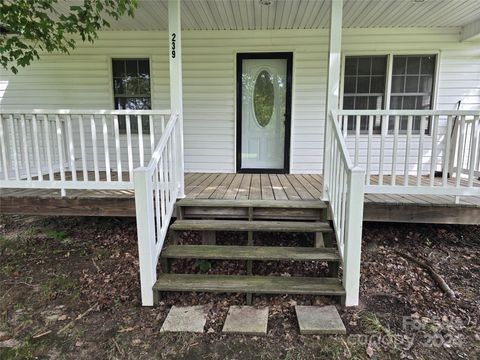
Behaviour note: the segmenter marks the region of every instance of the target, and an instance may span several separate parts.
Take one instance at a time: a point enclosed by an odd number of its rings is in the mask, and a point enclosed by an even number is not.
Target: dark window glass
[[[426,110],[432,108],[432,99],[436,58],[433,54],[424,56],[394,56],[392,73],[393,71],[390,105],[390,109],[409,110]],[[420,117],[414,117],[412,124],[412,132],[418,134],[420,130]],[[408,126],[408,117],[401,117],[399,126],[400,130],[406,131]],[[389,125],[389,129],[394,129],[394,120],[392,116]],[[430,126],[428,123],[427,132]]]
[[[115,109],[122,110],[147,110],[151,109],[150,71],[148,59],[114,59],[112,62],[113,88],[114,94],[114,103]],[[138,133],[138,120],[136,116],[129,116],[130,124],[132,133]],[[145,134],[149,132],[149,121],[148,116],[141,116],[141,122],[142,130]],[[126,133],[126,124],[127,120],[125,116],[119,116],[119,129],[121,133]]]
[[[350,56],[345,58],[345,69],[344,92],[343,105],[344,109],[373,110],[384,108],[385,85],[387,62],[387,56]],[[368,117],[362,116],[360,120],[360,128],[362,132],[368,132]],[[347,129],[354,131],[356,127],[356,120],[354,116],[348,118]],[[373,133],[380,133],[380,128],[379,124],[374,124]]]

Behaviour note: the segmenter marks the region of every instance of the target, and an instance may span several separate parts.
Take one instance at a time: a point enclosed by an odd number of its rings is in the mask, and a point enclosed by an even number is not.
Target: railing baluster
[[[432,131],[432,158],[430,166],[430,171],[429,184],[432,188],[435,184],[435,174],[437,162],[438,136],[438,131],[439,117],[434,115],[435,116],[431,116],[432,125],[431,123]]]
[[[472,188],[475,175],[475,169],[476,157],[479,156],[480,149],[478,149],[479,137],[478,133],[480,129],[476,126],[480,118],[478,115],[473,118],[471,128],[470,151],[468,181],[468,186]]]
[[[122,168],[121,158],[121,154],[120,137],[119,128],[118,115],[114,115],[113,118],[114,130],[115,144],[116,152],[117,174],[118,181],[123,181]]]
[[[50,121],[48,117],[48,114],[44,114],[44,132],[46,147],[46,154],[48,167],[49,177],[49,181],[53,181],[54,179],[54,173],[53,166],[52,153],[51,134],[50,125]]]
[[[154,127],[153,116],[151,115],[149,115],[149,122],[150,140],[150,145],[151,151],[150,155],[152,155],[154,151],[155,145]]]
[[[140,166],[143,167],[144,165],[144,145],[143,136],[142,119],[141,115],[137,115],[138,136],[138,141],[139,147],[138,152],[139,150],[139,156]]]
[[[100,182],[100,177],[98,159],[97,137],[97,132],[96,128],[95,115],[91,115],[91,122],[90,120],[91,127],[92,149],[93,153],[94,167],[94,178],[96,182]]]
[[[358,166],[359,159],[360,145],[360,132],[361,118],[358,114],[356,117],[355,136],[355,149],[354,162],[355,166]]]
[[[419,145],[417,163],[417,183],[416,181],[417,186],[421,186],[421,182],[423,167],[423,160],[424,140],[426,128],[425,126],[427,121],[427,118],[421,115],[420,120],[420,130]]]
[[[456,170],[456,179],[455,184],[458,188],[461,184],[461,180],[463,160],[464,153],[465,147],[464,148],[465,132],[466,123],[465,120],[465,116],[461,116],[460,119],[460,125],[458,135],[457,147]]]
[[[409,115],[407,121],[407,132],[406,147],[405,151],[404,172],[404,186],[408,186],[409,182],[409,174],[410,152],[410,148],[412,133],[413,120],[413,116]]]
[[[43,181],[42,167],[41,165],[40,154],[39,137],[40,135],[38,131],[37,121],[37,117],[36,114],[33,114],[32,119],[32,134],[34,145],[35,158],[37,167],[37,177],[39,181]]]
[[[70,164],[70,168],[72,177],[72,181],[77,181],[76,163],[75,156],[75,150],[73,134],[71,120],[71,115],[69,114],[66,116],[67,122],[68,142],[69,146]]]
[[[60,117],[57,113],[57,115],[55,115],[55,122],[57,138],[57,146],[59,163],[60,177],[61,182],[63,183],[66,181],[64,163],[64,151],[63,146],[64,144],[62,127],[60,121]],[[64,192],[62,188],[62,196]]]
[[[22,140],[21,140],[23,147],[23,153],[24,163],[27,180],[30,181],[32,180],[31,176],[30,165],[28,149],[28,142],[26,130],[26,126],[25,122],[26,122],[24,114],[21,114],[20,122],[21,128],[21,136]]]
[[[129,174],[129,181],[133,181],[133,161],[132,142],[131,125],[130,116],[126,114],[125,118],[126,124],[127,145],[128,168]]]
[[[81,156],[82,167],[83,177],[83,181],[89,181],[88,175],[87,164],[86,154],[85,141],[84,127],[83,120],[83,116],[79,115],[78,119],[79,123],[79,134],[80,138]]]
[[[103,136],[105,163],[106,180],[109,182],[111,181],[111,167],[110,162],[109,145],[108,130],[106,118],[106,115],[102,115],[102,122]]]
[[[7,161],[7,151],[6,140],[6,136],[3,123],[4,123],[4,117],[1,113],[0,116],[0,144],[2,155],[3,170],[4,176],[4,180],[9,180],[9,167]]]
[[[372,152],[373,128],[373,117],[371,114],[368,118],[368,137],[367,152],[367,156],[366,177],[366,184],[370,186],[371,178],[371,172]]]
[[[383,184],[384,169],[385,145],[386,135],[387,137],[388,124],[385,120],[383,116],[380,116],[381,122],[381,137],[379,167],[379,185],[382,186]]]
[[[445,146],[445,150],[443,156],[443,160],[442,183],[442,187],[446,187],[448,183],[448,178],[450,174],[450,170],[451,154],[451,142],[453,126],[453,118],[452,116],[448,116],[447,121],[447,129]]]
[[[396,185],[397,159],[398,157],[398,146],[399,128],[400,118],[397,114],[395,117],[394,115],[394,141],[393,145],[392,166],[391,185],[394,186]]]

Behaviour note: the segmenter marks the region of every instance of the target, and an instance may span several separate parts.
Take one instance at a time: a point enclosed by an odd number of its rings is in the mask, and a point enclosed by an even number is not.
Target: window
[[[367,110],[386,109],[388,104],[384,99],[389,99],[389,109],[409,110],[423,110],[432,108],[436,55],[416,55],[410,56],[398,55],[386,56],[345,56],[343,95],[343,109]],[[368,118],[361,116],[360,129],[363,134],[368,131]],[[350,116],[347,125],[347,130],[352,131],[356,130],[356,120],[354,116]],[[388,64],[391,64],[392,74],[391,87],[387,89],[386,82]],[[399,127],[401,133],[407,130],[408,117],[401,117]],[[419,133],[420,127],[420,117],[413,117],[413,133]],[[375,119],[373,133],[380,133],[381,129],[380,119]],[[389,131],[393,131],[394,125],[393,117],[389,122]]]
[[[435,56],[393,56],[392,79],[392,84],[390,100],[390,108],[401,110],[427,110],[432,108],[432,100],[435,65]],[[399,125],[399,130],[405,132],[407,129],[408,117],[401,117]],[[412,129],[418,133],[420,129],[420,117],[414,117]],[[393,129],[394,125],[392,120],[390,120],[389,129]]]
[[[151,109],[150,72],[149,59],[112,59],[112,66],[114,102],[115,109],[122,110],[147,110]],[[119,116],[119,129],[121,133],[126,133],[126,120],[125,116]],[[130,121],[132,133],[138,133],[138,125],[136,116],[131,116]],[[149,132],[149,125],[148,116],[142,116],[142,128],[143,132]]]
[[[345,63],[344,96],[343,101],[344,109],[367,110],[380,109],[384,108],[387,56],[356,56],[346,58]],[[360,122],[361,131],[364,132],[368,131],[368,117],[362,116]],[[348,130],[355,130],[356,119],[352,115],[348,120]],[[374,124],[374,131],[379,132],[379,124]]]

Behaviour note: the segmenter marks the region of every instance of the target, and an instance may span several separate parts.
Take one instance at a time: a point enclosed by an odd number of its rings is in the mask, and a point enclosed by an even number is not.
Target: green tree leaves
[[[41,52],[52,52],[69,53],[76,45],[76,38],[80,37],[83,41],[93,42],[98,36],[98,31],[110,25],[109,20],[116,20],[126,14],[133,17],[138,0],[83,0],[71,5],[72,0],[0,0],[0,66],[17,74],[19,67],[24,67],[40,57]],[[58,10],[60,6],[69,8],[68,12],[62,12]]]

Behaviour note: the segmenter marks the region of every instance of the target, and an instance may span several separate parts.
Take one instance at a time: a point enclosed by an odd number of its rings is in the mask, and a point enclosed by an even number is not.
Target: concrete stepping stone
[[[305,335],[312,334],[346,334],[346,329],[338,312],[335,306],[326,306],[322,307],[316,306],[303,306],[297,305],[295,308],[298,322],[301,334]]]
[[[164,322],[160,332],[182,332],[203,333],[208,313],[210,306],[206,305],[200,305],[198,306],[190,306],[182,307],[172,306]]]
[[[266,335],[267,331],[268,315],[268,307],[258,308],[250,306],[231,306],[227,315],[222,332],[232,334],[256,335],[257,336]]]

